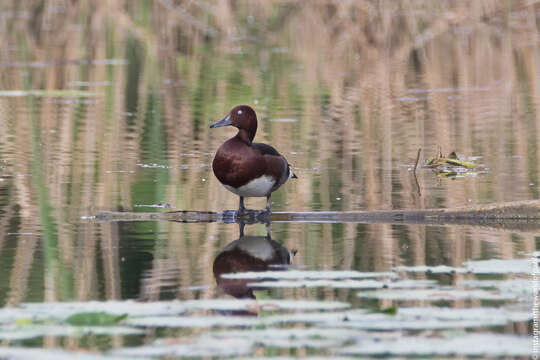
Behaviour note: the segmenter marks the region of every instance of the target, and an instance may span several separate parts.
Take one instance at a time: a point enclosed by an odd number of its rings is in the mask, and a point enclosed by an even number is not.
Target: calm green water
[[[238,198],[220,185],[211,171],[212,156],[221,143],[235,134],[232,128],[208,129],[210,124],[224,117],[234,105],[247,104],[256,109],[260,123],[256,141],[271,143],[287,158],[299,178],[288,182],[272,196],[274,211],[337,211],[446,208],[495,202],[539,199],[539,165],[538,69],[534,66],[537,44],[527,51],[493,45],[490,61],[484,62],[481,54],[461,54],[466,45],[449,30],[426,46],[424,58],[413,52],[402,61],[372,62],[364,52],[332,50],[294,41],[296,34],[286,27],[287,36],[253,35],[220,42],[175,42],[156,30],[127,31],[120,22],[106,21],[101,32],[93,33],[84,26],[66,35],[65,47],[54,42],[55,29],[33,42],[31,32],[2,33],[8,49],[0,54],[0,306],[4,309],[25,303],[106,300],[152,301],[234,299],[215,283],[213,263],[226,245],[240,238],[238,225],[221,223],[105,222],[94,217],[99,210],[148,212],[179,210],[218,211],[238,208]],[[152,344],[156,339],[195,344],[209,336],[222,348],[237,348],[239,353],[194,353],[204,357],[275,356],[416,355],[402,346],[385,353],[366,343],[380,336],[414,336],[419,342],[451,334],[464,342],[451,344],[465,356],[480,355],[471,350],[487,336],[502,336],[502,349],[479,354],[525,356],[514,348],[531,343],[532,322],[533,294],[521,281],[531,281],[530,271],[500,268],[469,273],[402,270],[380,276],[375,288],[363,289],[345,282],[359,279],[344,273],[328,284],[329,271],[391,272],[400,266],[449,266],[463,269],[466,261],[491,259],[535,261],[532,253],[540,247],[540,233],[533,231],[516,232],[477,227],[336,223],[272,223],[270,238],[288,250],[297,250],[288,271],[316,271],[310,277],[253,292],[258,299],[347,303],[351,311],[412,308],[480,309],[480,315],[451,326],[426,309],[425,327],[396,320],[384,329],[366,326],[356,320],[322,323],[301,319],[294,323],[223,325],[163,325],[135,326],[143,332],[135,335],[51,335],[47,332],[14,340],[6,335],[25,322],[0,319],[0,358],[18,358],[6,348],[35,347],[109,354],[116,349]],[[429,157],[454,151],[481,165],[481,170],[446,175],[422,168],[412,175],[418,148],[422,149],[420,165]],[[296,342],[266,334],[250,339],[247,332],[234,335],[235,343],[215,331],[297,329]],[[314,311],[271,308],[261,310],[256,318],[293,313],[309,316]],[[521,315],[505,315],[497,322],[487,322],[481,310],[492,311],[493,305]],[[231,316],[213,305],[203,309],[189,309],[186,316]],[[245,234],[266,242],[265,224],[246,225]],[[433,280],[425,284],[415,283],[392,298],[392,283],[407,280]],[[324,342],[327,328],[349,331],[348,335],[327,335],[336,341]],[[247,199],[248,208],[264,208],[265,199]],[[463,283],[471,280],[499,281],[496,286]],[[442,54],[448,41],[455,41],[450,59]],[[376,318],[371,322],[385,324],[386,318]],[[511,39],[511,29],[499,36]],[[325,314],[343,310],[313,310]],[[478,42],[490,35],[476,34]],[[240,253],[237,266],[247,259]],[[234,315],[247,311],[241,306]],[[112,353],[132,357],[133,353]]]

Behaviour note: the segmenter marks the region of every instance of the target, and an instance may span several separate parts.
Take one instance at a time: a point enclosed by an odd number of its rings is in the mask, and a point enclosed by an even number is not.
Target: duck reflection
[[[266,227],[267,231],[267,236],[248,236],[244,235],[244,228],[245,224],[239,222],[240,234],[239,239],[233,241],[225,246],[216,257],[213,264],[213,272],[218,286],[225,293],[240,299],[249,298],[256,299],[252,289],[246,285],[254,280],[232,279],[221,278],[221,274],[240,272],[273,270],[284,268],[291,263],[292,259],[296,253],[296,250],[289,251],[286,247],[271,239],[269,223]]]

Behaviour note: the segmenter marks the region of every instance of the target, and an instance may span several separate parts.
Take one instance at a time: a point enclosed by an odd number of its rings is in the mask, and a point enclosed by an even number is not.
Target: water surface
[[[442,208],[539,198],[539,178],[538,50],[535,6],[482,13],[485,9],[423,7],[372,9],[372,22],[361,32],[344,13],[364,14],[359,8],[344,8],[332,3],[329,10],[313,4],[242,2],[236,7],[186,5],[185,9],[168,2],[137,2],[125,8],[97,4],[95,12],[86,5],[56,7],[46,1],[42,10],[25,3],[20,9],[10,2],[0,9],[0,37],[4,50],[0,54],[0,306],[11,307],[26,303],[108,300],[152,301],[234,299],[216,285],[212,263],[225,246],[241,237],[235,223],[105,222],[93,218],[99,210],[148,212],[178,210],[221,211],[238,207],[238,198],[220,185],[210,169],[213,155],[221,143],[235,134],[232,128],[208,129],[235,105],[248,104],[256,110],[260,121],[256,141],[270,143],[287,157],[299,179],[290,181],[272,196],[273,211],[338,211]],[[180,339],[194,346],[174,353],[182,357],[191,350],[201,356],[292,356],[415,355],[415,351],[400,345],[387,354],[371,342],[395,343],[395,337],[418,335],[428,349],[441,347],[429,337],[446,337],[450,328],[462,335],[448,346],[464,356],[475,355],[473,345],[498,334],[503,348],[482,354],[525,356],[514,348],[531,341],[532,319],[514,314],[532,311],[532,294],[514,296],[500,287],[463,281],[484,280],[531,280],[528,273],[471,274],[396,271],[397,266],[449,266],[460,269],[466,261],[496,259],[533,259],[540,242],[539,232],[511,232],[479,227],[338,223],[275,223],[270,226],[272,240],[296,253],[290,267],[296,271],[346,271],[392,273],[375,279],[388,285],[368,290],[377,293],[391,289],[388,283],[410,280],[433,280],[410,289],[430,289],[451,294],[441,300],[365,296],[358,284],[298,283],[253,291],[257,299],[345,303],[348,310],[264,309],[256,319],[293,313],[299,316],[296,322],[241,323],[182,327],[155,323],[138,327],[143,333],[127,335],[41,335],[23,340],[3,340],[0,356],[13,357],[6,347],[60,348],[132,356],[129,347],[153,343],[157,338],[174,344]],[[455,151],[482,165],[483,170],[444,176],[423,167],[412,173],[418,149],[422,148],[420,164],[428,157]],[[458,325],[439,324],[430,307],[450,309],[502,308],[512,313],[491,324],[475,313]],[[397,309],[397,316],[377,313],[372,323],[390,323],[384,332],[362,325],[363,311]],[[228,316],[228,312],[211,304],[205,309],[189,309],[186,316]],[[405,308],[425,307],[425,328],[409,322]],[[205,335],[227,348],[240,349],[238,354],[205,352]],[[245,235],[264,239],[268,233],[263,223],[245,227]],[[330,315],[342,311],[360,312],[314,322],[301,316]],[[249,208],[263,208],[266,199],[247,199]],[[452,290],[486,290],[485,294],[453,295]],[[251,340],[245,328],[270,331]],[[474,13],[479,20],[447,22]],[[486,294],[512,295],[507,299],[489,300]],[[298,328],[294,335],[270,332]],[[241,301],[233,313],[245,311]],[[338,282],[355,280],[342,276]]]

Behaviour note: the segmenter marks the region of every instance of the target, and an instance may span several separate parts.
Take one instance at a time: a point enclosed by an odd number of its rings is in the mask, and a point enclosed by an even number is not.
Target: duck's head
[[[212,128],[231,125],[239,129],[238,136],[244,141],[248,143],[252,142],[255,136],[257,128],[257,119],[255,111],[249,106],[245,105],[240,105],[233,108],[226,117],[210,126]]]

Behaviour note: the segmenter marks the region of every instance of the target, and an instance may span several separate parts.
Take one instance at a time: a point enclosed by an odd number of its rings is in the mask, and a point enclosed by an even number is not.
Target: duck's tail
[[[289,178],[293,178],[296,179],[298,178],[296,174],[293,172],[290,164],[288,164],[289,170]]]

